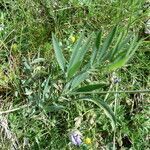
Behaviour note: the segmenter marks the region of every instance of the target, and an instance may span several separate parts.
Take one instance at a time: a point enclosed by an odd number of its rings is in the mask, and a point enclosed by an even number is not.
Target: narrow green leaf
[[[117,39],[116,43],[114,47],[114,48],[110,51],[109,56],[110,61],[114,55],[119,49],[119,44],[121,43],[123,36],[122,32],[121,35],[120,33]]]
[[[97,54],[98,64],[99,62],[104,55],[105,55],[107,50],[111,44],[116,32],[117,28],[117,26],[115,26],[105,40],[103,46],[102,44],[102,48],[99,48],[98,55]]]
[[[142,42],[143,41],[138,41],[140,42],[136,42],[135,45],[134,49],[130,52],[130,54],[128,58],[130,59],[134,54],[136,50],[137,50],[139,46]]]
[[[120,59],[117,61],[109,65],[108,65],[107,69],[110,71],[112,71],[122,67],[123,66],[124,66],[128,59],[127,57]]]
[[[80,67],[84,57],[88,49],[90,44],[91,36],[87,39],[87,41],[79,48],[81,49],[76,50],[76,54],[72,60],[71,61],[70,63],[69,61],[69,66],[67,71],[67,75],[70,79],[76,72],[77,74],[77,70],[78,71]]]
[[[108,104],[101,100],[98,101],[98,100],[86,98],[87,99],[79,99],[81,100],[88,101],[93,103],[99,107],[103,109],[107,117],[110,118],[113,131],[115,128],[116,122],[116,118],[113,112],[109,106],[107,105]]]
[[[72,77],[76,71],[76,69],[77,71],[80,66],[81,62],[82,61],[78,61],[77,63],[72,66],[72,69],[71,67],[68,73],[68,77]]]
[[[45,96],[49,89],[49,83],[51,76],[50,74],[45,84],[43,92],[43,99],[44,101]]]
[[[66,108],[62,105],[59,105],[55,104],[53,105],[44,107],[44,110],[47,112],[55,112],[60,111],[65,109]]]
[[[137,43],[138,37],[139,36],[135,36],[131,44],[131,46],[130,46],[128,51],[127,52],[126,56],[130,57],[128,58],[130,59],[133,55],[141,43],[143,41],[141,40],[138,42]]]
[[[76,92],[88,92],[96,90],[101,88],[107,85],[103,83],[104,84],[98,84],[88,85],[77,89]]]
[[[115,57],[117,53],[118,55],[118,51],[119,53],[124,47],[124,45],[127,45],[131,37],[132,36],[128,36],[128,37],[124,39],[122,36],[122,39],[118,41],[117,45],[115,47],[112,51],[111,55],[111,59],[112,61]]]
[[[25,57],[23,57],[23,63],[26,69],[31,71],[32,70],[32,66],[30,66],[30,65]]]
[[[77,75],[70,80],[65,86],[63,92],[64,93],[65,93],[72,90],[78,86],[79,86],[81,82],[82,82],[86,79],[88,78],[89,72],[82,72],[78,75]]]
[[[62,51],[56,38],[54,34],[52,34],[52,40],[54,48],[56,58],[60,67],[64,72],[65,70],[65,59],[63,55]]]
[[[31,63],[32,64],[41,63],[39,62],[44,62],[46,60],[43,58],[36,58],[38,59],[34,59]]]
[[[87,78],[89,74],[90,73],[86,72],[81,74],[80,74],[74,78],[71,82],[72,82],[71,85],[71,90],[72,90],[78,86],[79,86],[81,82],[83,82],[86,78],[87,80]]]
[[[92,55],[90,61],[91,66],[94,62],[97,54],[97,53],[100,48],[101,40],[102,34],[102,30],[100,30],[97,35],[96,38],[95,43],[93,49]]]
[[[76,56],[81,46],[84,35],[84,31],[80,36],[80,37],[75,46],[73,49],[71,57],[69,61],[68,70],[69,70],[74,62]]]
[[[136,41],[137,41],[137,37],[134,37],[130,44],[130,45],[127,51],[126,56],[129,56],[131,52],[134,48]]]
[[[132,42],[129,46],[128,48],[127,46],[128,50],[125,49],[125,50],[119,53],[118,54],[116,57],[114,62],[108,66],[108,70],[113,71],[111,70],[115,70],[119,68],[120,68],[126,64],[127,62],[133,55],[141,43],[142,41],[137,42],[137,37],[134,37],[133,41]]]
[[[101,40],[102,34],[102,30],[100,30],[97,35],[95,42],[95,46],[97,50],[100,48]]]
[[[26,68],[27,69],[31,71],[32,69],[30,65],[26,62],[23,63]]]

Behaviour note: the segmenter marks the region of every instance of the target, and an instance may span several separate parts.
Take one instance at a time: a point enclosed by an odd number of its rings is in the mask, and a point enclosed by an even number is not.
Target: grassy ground
[[[62,1],[53,0],[48,1],[24,0],[3,0],[0,3],[1,12],[0,25],[0,121],[0,149],[5,150],[9,149],[44,150],[62,150],[87,149],[91,150],[110,149],[118,149],[146,150],[150,149],[149,140],[150,124],[149,115],[149,108],[148,106],[150,98],[150,68],[150,54],[149,39],[148,35],[144,33],[146,24],[145,23],[148,19],[149,15],[148,8],[150,4],[144,0],[130,0],[126,1],[122,0],[60,0]],[[91,68],[88,71],[90,75],[79,84],[80,77],[73,81],[74,76],[70,79],[66,74],[61,67],[54,50],[54,41],[52,42],[52,33],[54,33],[59,40],[59,44],[62,48],[63,54],[69,65],[69,58],[72,52],[72,49],[79,38],[83,30],[85,31],[84,40],[93,32],[96,32],[102,29],[103,33],[102,39],[102,43],[112,29],[117,24],[118,26],[115,39],[108,50],[110,54],[118,38],[119,33],[126,33],[131,39],[124,47],[129,47],[133,35],[138,35],[138,40],[143,39],[135,53],[127,63],[119,68],[114,69],[108,72],[107,67],[111,63],[107,60],[97,67]],[[76,147],[70,140],[70,134],[76,130],[82,133],[82,144]],[[91,48],[85,56],[82,64],[80,70],[84,71],[84,65],[88,63],[92,54]],[[116,124],[113,130],[112,126],[114,119],[109,116],[110,111],[115,115]],[[84,87],[85,92],[80,92],[82,87]],[[91,38],[95,38],[94,33]],[[97,85],[95,87],[87,85]],[[81,73],[78,71],[76,76]],[[91,140],[89,143],[86,138]],[[88,88],[92,88],[91,92]],[[125,91],[119,93],[117,91]],[[86,99],[90,97],[92,100]],[[85,89],[86,85],[88,89]]]

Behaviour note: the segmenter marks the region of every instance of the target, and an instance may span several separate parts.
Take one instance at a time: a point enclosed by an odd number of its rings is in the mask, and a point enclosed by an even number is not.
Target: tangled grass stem
[[[21,109],[23,109],[27,107],[29,107],[29,105],[22,105],[24,106],[20,106],[20,107],[9,110],[3,111],[0,112],[0,115],[5,114],[11,113],[17,111]]]

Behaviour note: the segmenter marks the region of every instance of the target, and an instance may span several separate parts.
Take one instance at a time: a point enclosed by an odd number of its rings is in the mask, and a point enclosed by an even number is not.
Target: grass
[[[87,149],[91,150],[108,149],[121,149],[146,150],[150,148],[149,141],[149,118],[150,80],[150,59],[149,36],[143,32],[145,28],[149,15],[147,7],[149,2],[142,0],[123,1],[119,0],[114,1],[104,0],[85,0],[40,1],[2,0],[0,4],[1,11],[0,26],[0,127],[1,132],[0,139],[0,149],[33,149],[62,150]],[[75,130],[82,132],[82,145],[78,146],[73,145],[70,140],[70,133]],[[117,44],[119,40],[120,33],[123,33],[123,39],[129,36],[129,40],[123,47]],[[116,44],[120,49],[114,53],[114,57],[110,57]],[[79,45],[75,48],[74,47],[84,30],[84,33]],[[89,137],[92,143],[88,144],[84,140]],[[141,44],[136,48],[138,43],[135,37],[137,37]],[[96,37],[101,29],[103,33]],[[136,52],[133,55],[134,48]],[[117,29],[113,28],[117,25]],[[111,32],[110,39],[108,37]],[[101,38],[101,45],[99,42]]]

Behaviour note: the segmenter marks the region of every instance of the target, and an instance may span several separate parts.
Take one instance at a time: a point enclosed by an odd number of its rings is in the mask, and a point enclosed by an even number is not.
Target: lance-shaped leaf
[[[75,47],[73,50],[73,52],[70,60],[69,63],[67,71],[67,77],[71,78],[73,76],[76,74],[80,67],[84,57],[86,53],[89,48],[91,37],[91,36],[89,37],[83,45],[81,45],[82,43],[83,34],[82,34]]]
[[[128,56],[129,60],[131,58],[141,43],[142,41],[143,40],[137,41],[138,40],[138,36],[135,36],[133,39],[133,40],[130,46],[128,51],[127,52],[126,56]]]
[[[65,59],[63,55],[62,51],[56,38],[54,34],[52,34],[52,40],[54,48],[56,58],[60,67],[64,72],[65,70]]]
[[[107,103],[103,102],[105,101],[99,100],[99,101],[94,99],[88,98],[84,98],[79,100],[82,100],[94,103],[96,105],[104,110],[104,112],[108,118],[110,118],[113,131],[115,128],[116,122],[116,118],[113,112],[109,106],[108,107]]]
[[[114,62],[107,66],[107,69],[110,71],[115,70],[119,68],[120,68],[126,64],[133,55],[141,43],[142,41],[137,42],[137,38],[136,35],[133,39],[133,40],[129,46],[128,48],[127,46],[128,50],[125,49],[123,52],[119,53],[118,54],[116,57]]]
[[[125,45],[128,45],[128,43],[131,38],[131,36],[128,36],[126,37],[122,35],[122,36],[121,38],[121,34],[120,34],[117,40],[116,44],[114,48],[110,53],[110,58],[109,56],[110,60],[114,60],[116,56],[117,55],[121,52],[122,52]]]
[[[118,36],[117,40],[114,47],[109,53],[109,60],[113,60],[113,56],[120,50],[120,46],[119,48],[120,44],[121,42],[122,44],[123,37],[123,33],[120,33]],[[121,46],[121,48],[122,48],[122,47]]]
[[[99,62],[100,60],[101,62],[102,57],[107,54],[107,50],[111,44],[116,32],[117,28],[117,26],[115,26],[105,40],[102,46],[102,48],[99,48],[98,55],[97,53],[98,64]]]
[[[87,78],[89,74],[88,72],[83,72],[85,73],[80,74],[74,78],[71,82],[72,82],[71,85],[71,90],[72,90],[81,84],[81,82],[83,82],[86,78],[87,80]]]
[[[95,42],[93,49],[92,55],[91,56],[90,63],[92,66],[94,62],[98,51],[100,48],[101,40],[102,34],[102,30],[100,30],[97,34]]]
[[[79,40],[77,42],[74,47],[72,51],[72,53],[69,63],[68,69],[71,67],[74,61],[74,59],[78,51],[81,46],[84,35],[84,31],[80,36]]]
[[[74,79],[72,79],[66,84],[64,88],[64,92],[66,92],[70,91],[74,89],[82,83],[80,82],[82,82],[86,79],[88,78],[89,74],[89,72],[83,72],[78,75],[74,77],[72,78]]]
[[[107,85],[104,83],[100,84],[95,84],[84,86],[80,88],[77,89],[76,92],[87,92],[93,91],[104,87]],[[93,92],[91,92],[91,93],[92,93]]]
[[[107,68],[109,71],[112,71],[122,67],[123,66],[124,66],[128,59],[126,56],[125,58],[121,58],[117,61],[109,65]]]

